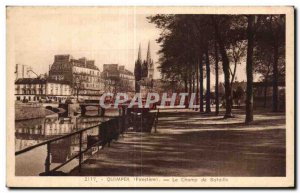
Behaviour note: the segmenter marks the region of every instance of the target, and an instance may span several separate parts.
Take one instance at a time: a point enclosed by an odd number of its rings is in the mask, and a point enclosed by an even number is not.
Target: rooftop
[[[42,78],[19,78],[21,79],[17,79],[15,82],[15,84],[44,84],[48,81],[46,79]]]
[[[67,84],[69,84],[69,82],[64,80],[46,79],[44,78],[20,78],[15,81],[15,84],[46,84],[47,82],[50,83]]]
[[[97,70],[99,70],[99,68],[95,65],[95,61],[93,60],[89,60],[85,57],[80,58],[78,59],[74,59],[71,55],[67,54],[68,55],[55,55],[54,58],[54,63],[70,63],[74,66],[76,66],[86,68]]]

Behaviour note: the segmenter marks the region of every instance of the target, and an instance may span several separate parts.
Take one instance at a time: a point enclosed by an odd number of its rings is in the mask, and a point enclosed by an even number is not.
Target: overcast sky
[[[146,56],[148,40],[151,46],[151,52],[154,62],[157,62],[158,57],[156,53],[160,47],[155,40],[159,35],[159,30],[152,24],[148,23],[146,15],[134,14],[134,9],[128,9],[127,13],[110,12],[102,12],[97,9],[91,9],[87,11],[78,11],[62,9],[47,9],[43,11],[36,9],[22,9],[12,17],[14,25],[13,32],[15,40],[15,62],[19,64],[25,64],[31,66],[38,73],[43,73],[48,72],[49,64],[53,64],[54,54],[70,54],[75,58],[86,57],[95,61],[96,65],[102,70],[103,64],[112,63],[117,63],[120,65],[125,65],[129,70],[133,71],[139,44],[141,43],[143,60]],[[155,77],[159,76],[156,71]]]
[[[141,42],[142,50],[142,58],[146,59],[147,45],[150,40],[151,48],[151,52],[156,68],[157,66],[159,45],[155,41],[159,36],[160,30],[156,28],[154,24],[149,23],[146,17],[150,15],[136,14],[134,7],[118,9],[102,9],[89,7],[84,9],[76,8],[29,8],[23,8],[15,9],[13,13],[8,11],[8,24],[12,26],[9,34],[13,39],[13,47],[15,55],[15,63],[28,65],[32,67],[35,72],[39,74],[48,72],[49,66],[53,61],[55,54],[71,54],[74,58],[87,57],[88,59],[95,60],[96,65],[102,70],[103,64],[114,63],[121,65],[125,65],[127,69],[134,71],[134,63],[137,57],[138,47]],[[237,80],[241,81],[245,79],[245,63],[238,66]],[[155,78],[160,78],[159,73],[155,68]],[[212,73],[212,86],[215,78]],[[223,81],[223,75],[220,75],[220,81]]]

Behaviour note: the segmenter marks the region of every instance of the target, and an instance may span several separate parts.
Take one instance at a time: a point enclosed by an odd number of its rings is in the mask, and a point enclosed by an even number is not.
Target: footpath
[[[72,171],[69,175],[95,176],[228,176],[285,176],[285,162],[286,158],[285,151],[285,115],[281,113],[255,112],[254,123],[250,125],[244,125],[244,113],[240,110],[234,110],[235,118],[227,119],[223,119],[222,116],[216,116],[212,113],[209,115],[201,114],[192,110],[162,110],[159,115],[159,119],[156,133],[152,129],[152,133],[142,133],[128,132],[117,141],[113,142],[110,147],[106,147],[102,150],[95,154],[82,165],[82,169],[80,173],[76,170]]]

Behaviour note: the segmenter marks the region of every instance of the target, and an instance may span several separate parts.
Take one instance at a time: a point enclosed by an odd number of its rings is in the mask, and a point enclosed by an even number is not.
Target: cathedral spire
[[[149,66],[151,64],[150,41],[148,43],[147,57],[146,59]],[[150,66],[149,67],[150,67]]]
[[[142,76],[142,66],[141,51],[141,43],[139,46],[138,57],[135,63],[134,73],[135,77],[135,92],[138,93],[140,92],[140,85],[139,81],[141,80]]]
[[[149,40],[148,45],[147,56],[146,61],[148,69],[148,73],[147,74],[148,78],[153,79],[154,70],[153,65],[153,60],[151,58],[150,46],[150,42]]]

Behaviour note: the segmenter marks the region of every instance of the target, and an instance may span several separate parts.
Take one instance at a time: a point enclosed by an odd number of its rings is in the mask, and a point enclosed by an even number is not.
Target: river
[[[96,112],[90,111],[92,112],[87,112],[85,116],[60,117],[57,114],[44,117],[46,118],[33,119],[22,121],[15,121],[15,152],[50,139],[65,135],[88,127],[97,126],[93,129],[83,132],[83,148],[86,148],[88,136],[97,136],[99,131],[97,125],[104,121],[108,120],[110,118],[99,117]],[[32,150],[16,156],[15,176],[37,176],[45,171],[45,162],[47,154],[47,149],[46,144]],[[79,135],[73,135],[73,136],[51,143],[50,149],[51,161],[51,169],[67,161],[79,152]],[[59,170],[63,172],[67,172],[74,168],[79,163],[77,158]],[[83,159],[94,153],[98,150],[98,146],[88,151],[83,155]]]

